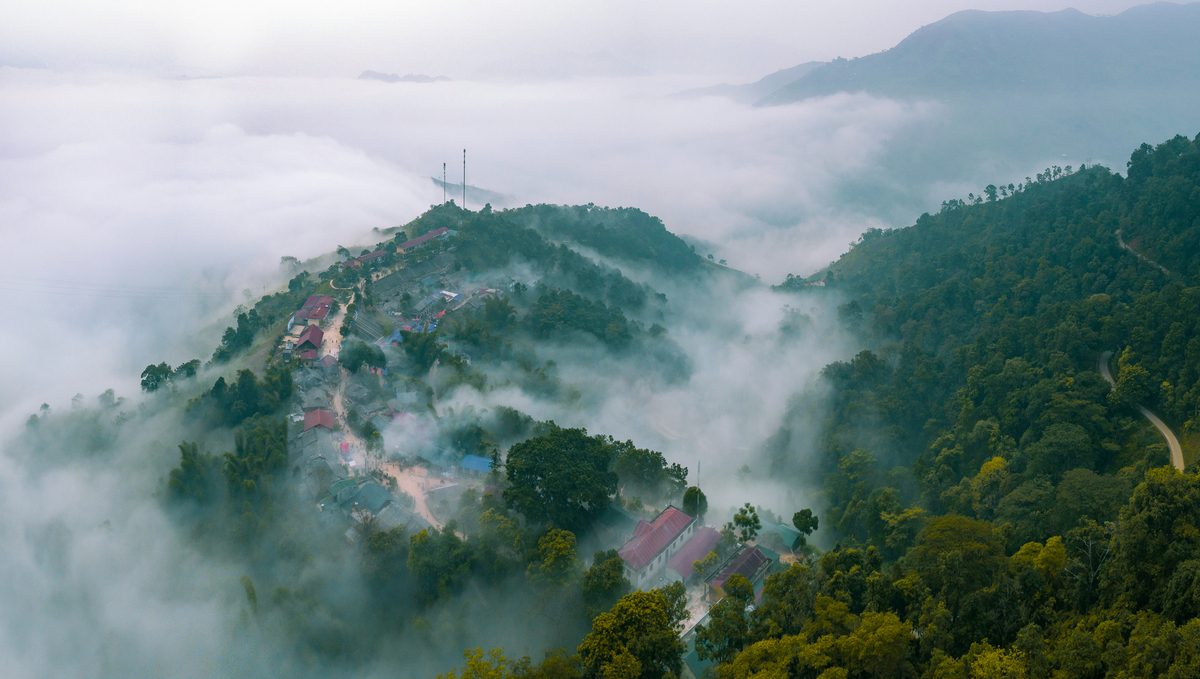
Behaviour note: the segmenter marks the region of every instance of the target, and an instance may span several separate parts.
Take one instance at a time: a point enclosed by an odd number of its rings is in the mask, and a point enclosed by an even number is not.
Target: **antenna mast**
[[[462,206],[465,211],[466,208],[466,201],[465,197],[466,187],[466,148],[463,151],[463,198],[462,196],[463,205]]]
[[[443,183],[442,181],[443,189],[443,206],[446,202],[446,163],[443,163]]]

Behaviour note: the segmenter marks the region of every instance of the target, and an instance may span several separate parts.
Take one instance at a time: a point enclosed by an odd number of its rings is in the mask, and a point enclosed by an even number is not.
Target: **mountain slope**
[[[890,97],[967,95],[977,91],[1063,92],[1118,87],[1176,86],[1200,83],[1200,3],[1187,4],[1156,3],[1133,8],[1113,17],[1090,16],[1073,9],[1050,13],[1030,11],[990,12],[971,10],[960,12],[918,30],[890,50],[851,60],[839,59],[814,70],[761,100],[759,105],[777,105],[835,93],[861,91]]]
[[[685,90],[671,95],[676,98],[691,99],[709,96],[725,97],[744,104],[753,103],[798,80],[818,67],[823,66],[825,62],[811,61],[788,68],[782,69],[766,76],[755,82],[741,85],[719,84],[714,86]]]

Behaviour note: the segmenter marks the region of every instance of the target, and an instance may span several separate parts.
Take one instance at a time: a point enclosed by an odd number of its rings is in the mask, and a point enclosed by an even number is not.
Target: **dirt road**
[[[1170,451],[1172,464],[1180,471],[1184,470],[1185,465],[1182,453],[1182,448],[1177,438],[1165,423],[1146,408],[1138,404],[1139,411],[1154,425],[1167,441]],[[1099,362],[1099,369],[1103,378],[1115,388],[1115,381],[1110,373],[1109,363],[1113,354],[1113,351],[1104,351],[1101,356]]]
[[[432,514],[426,505],[425,496],[425,490],[439,484],[436,480],[429,479],[425,469],[418,467],[410,467],[402,470],[397,463],[385,463],[382,467],[383,471],[397,480],[398,487],[413,498],[415,502],[413,512],[419,515],[435,527],[441,528],[442,524]]]

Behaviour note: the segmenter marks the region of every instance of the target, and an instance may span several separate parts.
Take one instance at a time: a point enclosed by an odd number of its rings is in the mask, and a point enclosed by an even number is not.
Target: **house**
[[[293,315],[288,324],[289,333],[295,325],[305,326],[311,323],[316,323],[327,317],[335,298],[325,295],[310,295],[300,309]]]
[[[310,363],[319,360],[318,352],[313,349],[307,349],[299,353],[299,358],[304,361]]]
[[[693,576],[693,563],[706,557],[709,553],[714,551],[722,537],[719,531],[710,526],[701,526],[692,536],[667,563],[666,577],[672,580],[676,580],[685,582]]]
[[[323,339],[323,331],[315,325],[311,325],[306,327],[299,337],[296,347],[297,350],[302,352],[307,349],[319,350]]]
[[[400,244],[397,248],[397,252],[401,254],[407,253],[414,249],[421,247],[429,241],[435,238],[450,234],[451,230],[446,227],[438,228],[423,235]]]
[[[389,253],[384,250],[378,250],[356,258],[361,264],[368,264],[374,262],[387,255]]]
[[[635,589],[657,586],[663,578],[657,577],[668,561],[692,536],[696,527],[696,519],[669,505],[652,522],[640,521],[634,531],[634,536],[617,551],[625,563],[625,575]]]
[[[327,355],[322,357],[320,361],[324,367],[328,368],[333,366],[337,364],[337,359],[331,355]]]
[[[339,502],[344,511],[350,511],[355,508],[368,511],[376,515],[388,505],[396,502],[396,498],[384,487],[376,483],[366,483],[357,488],[357,492],[352,494]]]
[[[460,467],[467,476],[479,477],[491,471],[493,464],[491,459],[474,455],[465,455],[460,462]]]
[[[705,595],[710,603],[715,603],[725,596],[724,587],[729,578],[736,574],[741,575],[750,581],[757,593],[778,560],[778,555],[757,546],[744,545],[741,549],[733,554],[711,575],[705,581]]]
[[[376,515],[379,528],[383,530],[390,530],[402,525],[406,527],[410,536],[432,527],[430,523],[419,515],[402,507],[395,501],[384,506]]]
[[[767,527],[778,536],[784,547],[793,552],[803,546],[806,542],[804,537],[801,532],[791,526],[784,524],[774,524]]]
[[[339,271],[343,271],[348,268],[355,269],[361,268],[362,264],[358,259],[349,259],[339,264]]]
[[[317,409],[305,413],[305,417],[303,430],[306,431],[315,427],[320,426],[332,430],[335,425],[335,418],[334,413],[325,410]]]
[[[329,494],[333,499],[333,501],[339,504],[348,500],[358,494],[359,490],[357,481],[352,479],[342,479],[333,484],[329,489]]]

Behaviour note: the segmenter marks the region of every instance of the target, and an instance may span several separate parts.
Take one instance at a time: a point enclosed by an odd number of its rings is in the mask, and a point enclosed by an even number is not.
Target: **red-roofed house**
[[[321,426],[332,430],[335,426],[335,417],[333,412],[322,410],[313,410],[305,413],[305,417],[303,430],[306,431],[317,426]]]
[[[305,325],[317,322],[325,318],[330,311],[334,298],[326,295],[311,295],[289,321],[288,330],[290,331],[295,324]]]
[[[693,562],[704,559],[710,552],[714,551],[721,538],[721,533],[711,526],[703,526],[696,530],[694,534],[670,559],[667,564],[667,577],[676,580],[687,581],[693,574]]]
[[[314,325],[308,325],[300,335],[296,345],[296,350],[301,352],[309,348],[319,351],[323,338],[323,331],[318,327]]]
[[[635,529],[633,537],[618,551],[626,566],[625,574],[635,589],[656,586],[655,577],[668,561],[692,536],[696,527],[696,519],[673,507],[668,507],[655,518],[653,522],[640,521]]]
[[[421,246],[433,239],[449,233],[451,229],[443,227],[429,232],[423,235],[400,244],[397,248],[397,253],[404,254],[411,250]]]
[[[362,264],[358,259],[351,259],[340,263],[339,266],[339,270],[344,270],[348,268],[356,269],[361,268]]]

